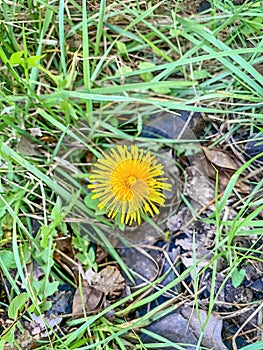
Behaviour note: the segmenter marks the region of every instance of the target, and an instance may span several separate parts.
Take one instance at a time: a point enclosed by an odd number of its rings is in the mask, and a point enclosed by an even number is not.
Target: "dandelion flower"
[[[157,162],[156,157],[149,152],[145,153],[143,149],[139,150],[137,146],[131,145],[130,151],[126,145],[122,146],[118,145],[116,150],[112,148],[108,154],[103,154],[104,158],[99,158],[94,166],[90,180],[92,184],[88,185],[94,194],[91,198],[99,201],[98,207],[100,210],[105,209],[109,218],[115,218],[118,213],[120,213],[120,222],[131,225],[134,221],[141,225],[141,216],[144,214],[153,216],[159,213],[158,207],[164,205],[165,197],[162,190],[170,190],[171,185],[164,182],[168,179],[161,176],[164,174],[163,165]]]

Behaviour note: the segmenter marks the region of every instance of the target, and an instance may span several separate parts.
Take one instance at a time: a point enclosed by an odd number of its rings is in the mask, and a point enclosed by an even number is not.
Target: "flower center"
[[[135,176],[132,175],[128,177],[125,182],[125,186],[128,188],[132,188],[132,187],[135,183],[137,180]]]

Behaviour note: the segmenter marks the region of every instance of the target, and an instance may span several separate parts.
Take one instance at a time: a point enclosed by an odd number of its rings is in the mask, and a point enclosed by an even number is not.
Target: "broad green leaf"
[[[151,72],[148,72],[140,74],[141,79],[146,82],[150,82],[153,78],[153,73]],[[154,66],[156,65],[150,62],[140,62],[139,67],[140,70],[156,67]]]
[[[10,64],[13,65],[20,64],[24,63],[24,59],[22,59],[22,57],[24,53],[24,51],[19,51],[14,53],[13,53],[10,58],[9,61]]]
[[[172,91],[167,87],[160,87],[156,86],[158,87],[154,87],[153,86],[152,91],[158,94],[165,94],[163,95],[168,94]]]
[[[40,229],[39,233],[42,237],[41,241],[40,242],[41,248],[47,248],[49,245],[49,238],[56,233],[56,231],[54,227],[50,225],[49,226],[45,225],[42,225],[41,229]]]
[[[133,71],[131,67],[127,66],[123,66],[121,67],[120,67],[116,73],[115,77],[120,77],[130,73]]]
[[[59,282],[56,281],[52,282],[47,282],[45,278],[42,279],[38,281],[33,281],[32,284],[36,292],[36,294],[43,296],[43,298],[47,298],[47,297],[52,295],[56,292],[58,288]]]
[[[59,282],[55,281],[53,282],[49,282],[46,287],[44,291],[44,296],[47,297],[52,295],[58,290]]]
[[[44,311],[48,311],[52,306],[52,302],[50,301],[44,301],[44,302],[40,304],[40,308],[44,313]]]
[[[125,43],[117,41],[116,44],[118,50],[121,55],[128,55],[127,48],[125,44]]]
[[[61,208],[61,202],[57,202],[53,208],[51,214],[51,216],[53,220],[53,226],[55,223],[55,225],[59,224],[63,220],[64,216],[62,213]]]
[[[246,274],[246,271],[243,269],[237,270],[239,269],[235,268],[232,273],[232,282],[234,287],[237,288],[239,286],[240,286],[244,279]]]
[[[103,210],[98,209],[99,200],[97,199],[92,199],[92,195],[93,197],[94,193],[89,193],[84,199],[84,203],[87,207],[87,208],[91,209],[95,211],[95,215],[102,215],[106,214],[107,211],[105,209]]]
[[[45,53],[44,55],[32,56],[27,59],[27,63],[29,68],[36,67],[38,67],[38,61],[40,61],[44,56],[45,58]]]
[[[25,307],[25,305],[29,299],[29,297],[28,293],[24,292],[18,295],[12,300],[8,309],[8,314],[9,318],[13,319],[17,319],[19,312],[23,311]]]
[[[84,199],[84,203],[87,207],[91,209],[96,210],[98,209],[98,205],[99,203],[98,199],[92,199],[92,195],[93,197],[94,193],[89,193]]]
[[[1,252],[0,250],[0,258],[2,261],[4,265],[7,269],[12,268],[16,268],[16,265],[13,253],[10,251],[6,250],[2,250]]]

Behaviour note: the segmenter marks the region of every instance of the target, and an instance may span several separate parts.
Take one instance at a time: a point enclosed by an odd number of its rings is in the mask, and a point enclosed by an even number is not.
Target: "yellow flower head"
[[[126,146],[117,145],[117,150],[111,148],[109,154],[103,154],[105,158],[100,158],[94,166],[93,173],[90,177],[91,184],[88,186],[95,194],[90,198],[99,200],[98,208],[101,210],[105,208],[107,212],[108,217],[113,218],[119,213],[121,213],[121,222],[130,225],[134,222],[141,224],[141,213],[153,216],[159,213],[158,206],[164,205],[165,197],[162,190],[170,190],[171,185],[163,181],[168,180],[161,177],[164,173],[162,164],[158,164],[156,157],[149,152],[145,154],[142,148],[140,151],[137,146],[132,145],[129,151]]]

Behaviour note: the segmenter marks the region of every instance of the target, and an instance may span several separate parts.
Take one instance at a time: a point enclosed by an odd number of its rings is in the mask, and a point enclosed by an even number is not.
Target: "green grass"
[[[87,181],[93,161],[116,143],[135,143],[158,154],[165,145],[179,152],[180,140],[162,138],[150,139],[140,136],[142,128],[154,113],[183,111],[200,112],[208,120],[207,132],[198,143],[210,143],[210,148],[219,145],[228,149],[235,146],[235,135],[246,131],[245,137],[263,128],[263,79],[260,70],[263,60],[263,6],[261,1],[247,2],[237,6],[230,1],[214,0],[206,14],[186,14],[183,2],[167,5],[167,1],[155,1],[142,3],[138,1],[56,1],[2,1],[0,16],[0,134],[1,138],[0,151],[1,172],[0,191],[0,245],[0,264],[2,279],[10,285],[8,299],[1,300],[1,305],[11,322],[4,326],[0,347],[5,343],[14,344],[20,349],[18,333],[23,330],[23,316],[29,319],[32,314],[42,315],[45,323],[44,312],[51,307],[49,298],[57,289],[59,284],[68,283],[76,288],[76,283],[61,267],[55,258],[55,243],[59,234],[73,237],[74,248],[79,257],[78,264],[84,269],[92,268],[96,270],[104,267],[97,263],[92,246],[94,241],[106,248],[110,261],[117,265],[130,281],[134,281],[135,274],[124,262],[109,238],[119,227],[85,202],[84,198],[88,195]],[[244,196],[235,186],[243,172],[247,175],[256,169],[252,161],[247,161],[233,174],[223,194],[219,196],[220,175],[215,183],[215,210],[205,221],[215,227],[215,239],[209,264],[199,272],[198,267],[199,261],[194,254],[194,264],[163,288],[158,287],[164,275],[120,300],[116,301],[98,313],[78,319],[67,318],[67,331],[60,335],[53,331],[48,338],[39,343],[37,349],[150,349],[151,345],[140,342],[140,332],[147,334],[146,326],[171,312],[181,296],[176,296],[142,316],[135,313],[138,309],[184,282],[191,272],[194,276],[194,293],[187,295],[198,311],[200,282],[208,268],[212,271],[211,290],[215,292],[207,307],[207,322],[218,301],[220,292],[231,276],[242,282],[243,267],[249,262],[261,261],[259,248],[262,237],[262,181],[255,177],[248,177],[251,193]],[[223,256],[227,263],[221,288],[216,290],[216,275],[219,258]],[[44,272],[44,277],[35,282],[31,271],[25,267],[36,261]],[[235,240],[241,237],[253,237],[253,244],[249,248],[236,245]],[[156,342],[179,349],[186,348],[181,344],[175,344],[155,334]],[[260,350],[260,336],[243,349]],[[232,202],[238,215],[228,217],[224,209]],[[214,138],[210,131],[214,123],[222,131]],[[109,321],[105,315],[114,309],[115,321]],[[38,231],[34,226],[37,220],[42,225]],[[201,335],[196,350],[201,348]]]

